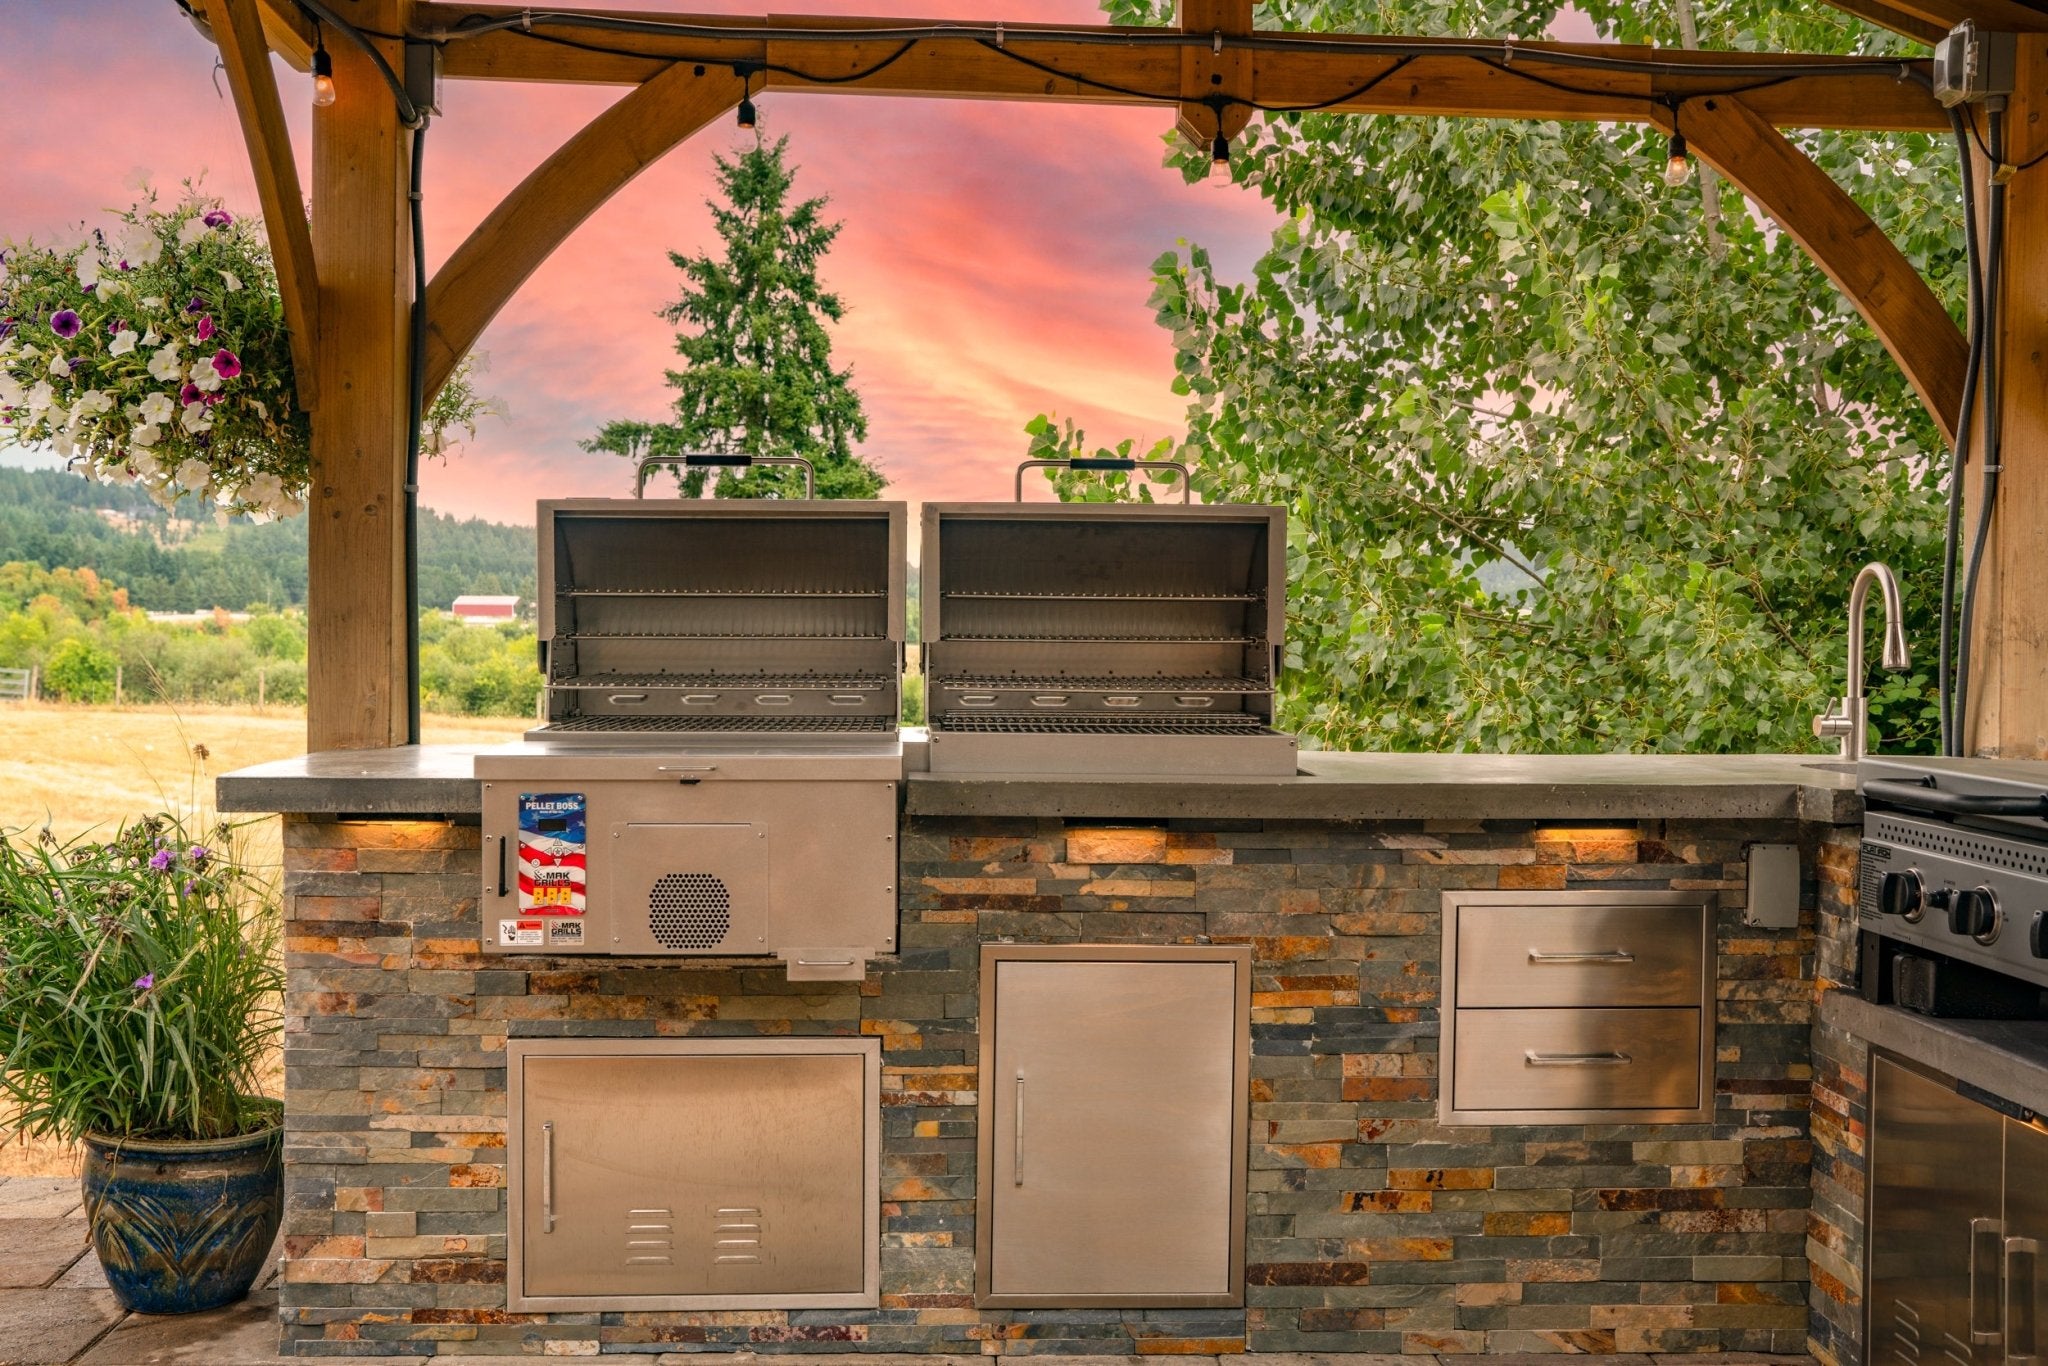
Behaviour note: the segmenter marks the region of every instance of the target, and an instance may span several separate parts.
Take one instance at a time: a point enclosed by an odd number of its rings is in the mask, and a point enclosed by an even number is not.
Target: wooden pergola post
[[[337,35],[328,36],[338,98],[313,118],[312,236],[320,293],[316,370],[321,406],[313,425],[313,482],[309,501],[308,746],[311,750],[384,747],[406,743],[409,713],[404,522],[409,336],[412,270],[408,195],[411,141],[388,86],[367,55]],[[411,16],[411,0],[354,0],[347,10],[351,23],[370,32],[403,33]],[[402,71],[401,44],[383,43],[385,59]]]
[[[1967,734],[1971,753],[2004,758],[2048,759],[2048,160],[2041,165],[2011,173],[2006,183],[2004,274],[1996,345],[1999,364],[1998,413],[2002,420],[2002,468],[1976,605]],[[2030,33],[2021,37],[2015,94],[2007,112],[2004,161],[2019,167],[2048,153],[2048,37]],[[1965,477],[1969,508],[1965,526],[1974,526],[1986,454],[1981,424]],[[1988,120],[1980,109],[1976,120],[1981,131]]]

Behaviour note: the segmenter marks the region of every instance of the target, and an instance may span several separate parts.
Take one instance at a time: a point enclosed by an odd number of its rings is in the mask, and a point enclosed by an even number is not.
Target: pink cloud
[[[853,366],[871,421],[866,453],[886,468],[898,498],[1001,497],[1024,447],[1023,422],[1044,408],[1077,418],[1096,441],[1177,433],[1183,401],[1170,394],[1171,346],[1146,307],[1151,259],[1183,237],[1209,245],[1226,273],[1247,270],[1274,224],[1273,214],[1250,192],[1186,184],[1159,164],[1168,111],[905,100],[774,91],[760,99],[765,133],[790,136],[800,193],[826,196],[845,229],[822,271],[849,309],[835,336],[835,359]],[[535,497],[622,492],[623,464],[575,449],[606,418],[662,416],[673,329],[654,314],[678,289],[667,251],[700,252],[716,243],[703,202],[712,189],[712,155],[740,147],[739,131],[723,123],[701,132],[630,184],[537,272],[481,339],[491,363],[481,387],[507,400],[512,420],[488,423],[462,455],[423,474],[426,503],[459,514],[528,521]],[[0,117],[0,153],[16,195],[0,216],[0,234],[51,234],[127,199],[130,170],[147,166],[162,188],[204,171],[207,188],[249,211],[256,202],[233,109],[211,87],[212,48],[168,5],[107,11],[37,6],[15,16],[9,58],[38,71],[38,99],[10,101]],[[427,145],[427,249],[436,265],[546,153],[619,94],[616,90],[452,83]],[[302,164],[310,144],[303,75],[278,68]],[[1035,19],[1100,22],[1092,5],[1065,0],[1039,6]],[[913,6],[933,17],[985,16],[980,0]],[[819,12],[872,12],[872,3],[831,0]],[[759,12],[732,0],[712,9]]]

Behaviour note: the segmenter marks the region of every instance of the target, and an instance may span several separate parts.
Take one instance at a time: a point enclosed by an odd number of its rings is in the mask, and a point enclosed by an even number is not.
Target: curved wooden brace
[[[738,103],[743,89],[730,68],[678,62],[666,67],[605,110],[552,154],[499,203],[433,276],[427,291],[426,392],[430,402],[494,317],[540,265],[613,194],[691,134]]]
[[[1876,223],[1824,171],[1764,119],[1735,97],[1717,97],[1692,100],[1681,106],[1681,124],[1689,147],[1768,212],[1862,313],[1905,374],[1946,440],[1953,442],[1960,411],[1968,348],[1963,334],[1921,276]],[[1669,132],[1670,116],[1659,110],[1655,121]]]

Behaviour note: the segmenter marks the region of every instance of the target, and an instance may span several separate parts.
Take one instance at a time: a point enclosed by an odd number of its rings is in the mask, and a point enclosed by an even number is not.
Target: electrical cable
[[[2008,176],[2031,169],[2048,160],[2048,149],[2025,162],[2008,167],[2002,165],[1993,156],[1983,137],[1976,128],[1974,108],[1968,110],[1968,125],[1971,137],[1988,162],[1992,163],[1994,171],[2003,170]]]
[[[301,11],[341,33],[368,56],[391,91],[397,105],[401,120],[408,128],[418,129],[424,117],[415,106],[401,79],[367,34],[351,25],[320,0],[292,0]]]
[[[1959,727],[1955,718],[1954,665],[1956,594],[1963,502],[1962,489],[1975,413],[1980,369],[1986,338],[1981,250],[1975,200],[1975,174],[1962,110],[1951,107],[1949,113],[1959,160],[1965,240],[1967,360],[1951,455],[1938,634],[1937,686],[1942,754],[1960,756]]]
[[[1953,713],[1955,747],[1959,756],[1966,747],[1972,641],[1978,582],[1994,511],[2002,461],[2001,375],[1997,347],[2003,277],[2005,184],[1994,177],[1988,189],[1988,220],[1985,233],[1984,326],[1981,367],[1985,417],[1980,502],[1962,586]],[[1993,109],[1989,119],[1990,148],[1994,167],[2004,149],[2004,112]]]

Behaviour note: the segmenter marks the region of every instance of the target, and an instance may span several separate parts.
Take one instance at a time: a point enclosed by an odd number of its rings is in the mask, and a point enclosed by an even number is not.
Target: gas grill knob
[[[2029,939],[2029,950],[2035,959],[2048,959],[2048,912],[2037,911],[2032,922]]]
[[[1949,910],[1950,929],[1953,933],[1970,936],[1987,945],[1997,938],[2000,926],[2000,913],[1996,895],[1988,886],[1956,892]]]
[[[1880,884],[1877,908],[1886,916],[1901,916],[1916,922],[1921,916],[1925,906],[1923,882],[1918,870],[1909,870],[1884,873]]]

